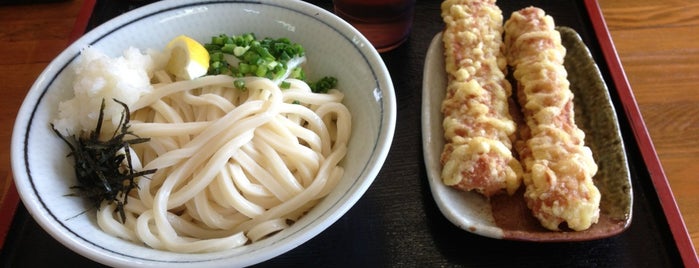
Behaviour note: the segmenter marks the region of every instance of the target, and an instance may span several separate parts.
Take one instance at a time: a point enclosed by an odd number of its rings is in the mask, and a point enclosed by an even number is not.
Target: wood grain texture
[[[647,127],[695,247],[699,249],[699,187],[697,181],[699,170],[699,44],[697,38],[699,31],[699,1],[662,1],[600,0],[599,3],[631,87],[635,96]]]
[[[688,0],[657,1],[653,0],[599,0],[602,11],[659,157],[695,246],[699,250],[699,186],[697,182],[699,171],[699,44],[696,39],[699,34],[699,2]],[[70,0],[58,3],[31,5],[10,5],[0,6],[0,78],[0,143],[0,175],[10,174],[10,142],[15,116],[27,91],[45,66],[68,45],[71,32],[84,0]],[[398,91],[399,105],[410,103],[407,99],[418,97]],[[398,169],[406,173],[419,172],[414,165],[406,163],[406,169]],[[399,138],[394,144],[402,144]],[[6,180],[12,176],[1,176]],[[395,187],[406,187],[397,183]],[[411,162],[416,159],[404,159]]]
[[[15,117],[24,97],[34,81],[52,59],[56,57],[68,44],[68,40],[83,2],[82,0],[73,0],[64,2],[35,5],[12,5],[0,6],[0,68],[0,76],[2,95],[0,99],[0,140],[2,144],[0,148],[0,174],[10,174],[10,143]]]

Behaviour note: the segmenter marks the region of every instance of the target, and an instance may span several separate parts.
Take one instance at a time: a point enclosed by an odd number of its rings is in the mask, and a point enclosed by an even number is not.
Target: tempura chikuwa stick
[[[464,191],[476,191],[488,196],[501,192],[514,193],[521,183],[522,168],[518,160],[512,155],[512,139],[516,130],[516,126],[509,112],[509,101],[512,91],[511,86],[505,77],[504,71],[507,66],[503,52],[502,31],[503,18],[501,10],[497,7],[494,0],[447,0],[442,3],[442,17],[446,25],[443,34],[443,39],[448,80],[446,95],[442,105],[444,135],[446,141],[441,158],[443,183]]]
[[[568,228],[578,231],[587,229],[599,219],[600,193],[591,179],[598,170],[590,149],[584,145],[585,133],[575,124],[573,96],[563,63],[566,51],[561,42],[560,32],[556,31],[553,19],[539,8],[529,7],[513,13],[505,24],[505,41],[508,63],[515,68],[513,74],[518,83],[516,95],[521,108],[526,125],[522,125],[520,130],[521,140],[515,144],[524,168],[525,199],[528,206],[544,227],[553,230],[558,230],[566,224]]]

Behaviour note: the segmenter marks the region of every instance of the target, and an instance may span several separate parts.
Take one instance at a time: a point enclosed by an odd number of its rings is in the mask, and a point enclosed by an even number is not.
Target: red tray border
[[[96,0],[85,0],[77,17],[73,28],[69,36],[69,43],[67,44],[71,44],[74,42],[84,34],[87,28],[88,23],[93,11],[96,4]]]
[[[584,0],[592,25],[619,96],[628,119],[657,193],[663,210],[668,221],[671,232],[676,243],[685,267],[699,267],[699,260],[695,249],[664,172],[649,134],[626,76],[609,32],[600,7],[597,0]],[[0,216],[0,237],[0,250],[4,243],[4,239],[13,217],[15,209],[19,199],[12,181],[10,188],[1,204],[3,212]],[[97,0],[85,0],[69,37],[69,45],[84,34],[90,17]]]
[[[615,48],[599,5],[597,0],[585,0],[584,2],[604,57],[607,64],[624,109],[627,116],[653,184],[659,198],[660,203],[668,222],[672,234],[677,246],[685,267],[699,267],[699,260],[693,244],[668,182],[645,124]]]
[[[0,248],[1,250],[4,246],[5,239],[10,228],[20,199],[14,182],[13,176],[11,174],[6,178],[10,179],[9,185],[7,191],[2,195],[0,195]],[[97,0],[85,0],[79,12],[72,30],[69,35],[67,45],[71,44],[79,38],[85,33],[90,18]]]
[[[9,179],[7,191],[4,193],[0,193],[4,195],[1,196],[0,203],[0,250],[4,249],[4,242],[7,235],[12,224],[13,219],[18,205],[19,200],[19,196],[15,186],[14,181],[10,175],[5,178]]]

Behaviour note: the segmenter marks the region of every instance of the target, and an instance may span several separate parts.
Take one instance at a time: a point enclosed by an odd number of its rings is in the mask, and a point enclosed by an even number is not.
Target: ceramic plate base
[[[587,230],[578,232],[550,231],[542,227],[528,209],[523,198],[523,189],[511,196],[501,195],[488,199],[474,192],[463,192],[444,185],[440,180],[441,166],[439,161],[444,143],[442,123],[443,117],[440,109],[447,81],[444,65],[443,47],[441,33],[434,36],[426,56],[423,80],[422,124],[424,157],[429,181],[433,196],[439,208],[448,220],[463,229],[476,234],[499,239],[531,241],[583,241],[609,237],[623,232],[630,224],[632,216],[632,192],[629,169],[615,111],[606,85],[589,51],[577,33],[570,28],[558,27],[564,46],[567,50],[565,65],[575,98],[576,123],[586,134],[586,145],[590,147],[600,169],[593,179],[602,194],[599,222]]]

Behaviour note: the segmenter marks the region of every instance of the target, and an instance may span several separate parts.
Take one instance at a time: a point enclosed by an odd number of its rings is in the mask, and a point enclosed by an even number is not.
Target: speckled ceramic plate
[[[567,50],[565,65],[575,98],[575,109],[577,125],[586,132],[586,143],[591,149],[600,169],[593,179],[602,194],[600,221],[587,230],[578,232],[563,232],[550,231],[542,227],[527,208],[522,195],[523,189],[511,196],[501,195],[488,199],[477,193],[459,191],[444,185],[440,180],[441,166],[439,161],[444,143],[442,123],[443,117],[440,110],[447,82],[444,66],[443,47],[440,33],[434,37],[426,55],[423,83],[422,125],[424,157],[428,176],[433,196],[441,212],[454,224],[463,229],[476,234],[499,239],[534,241],[579,241],[597,239],[612,236],[622,232],[630,225],[632,208],[632,192],[629,169],[615,111],[611,101],[609,93],[598,68],[578,34],[570,28],[558,27],[563,43]]]

